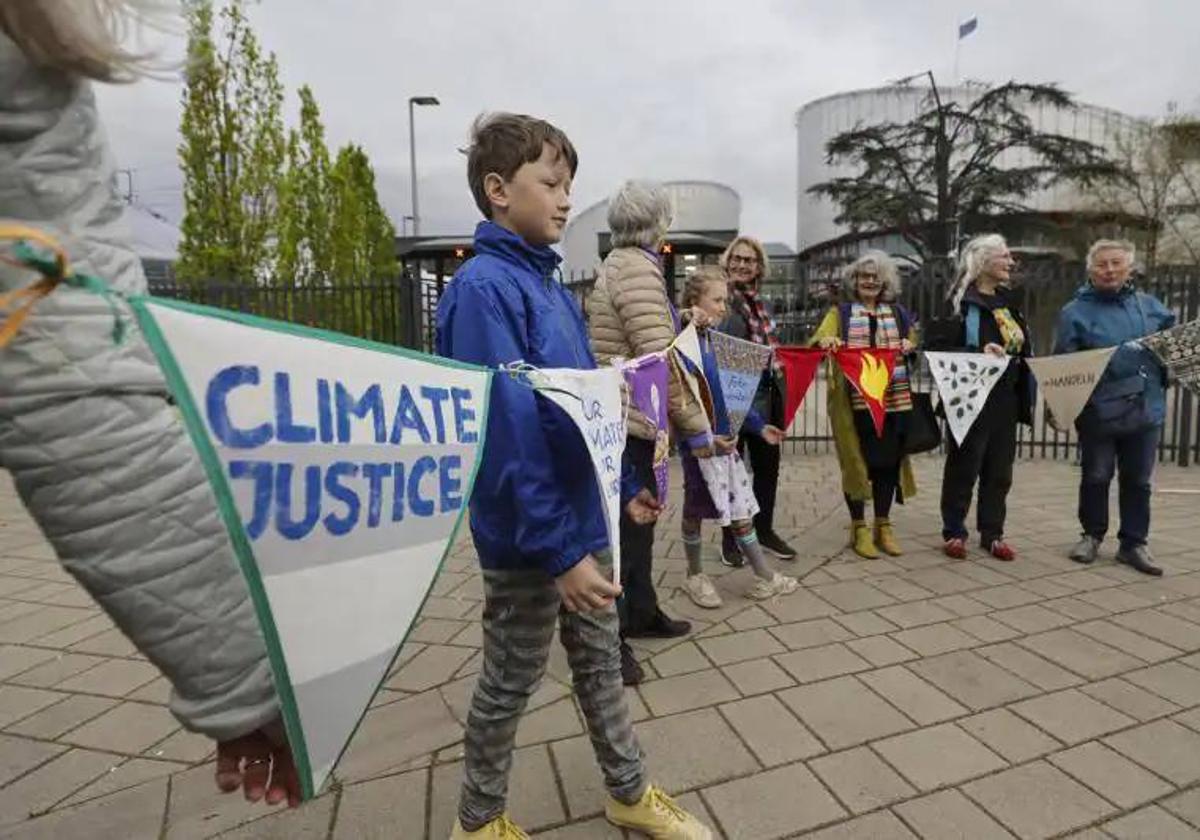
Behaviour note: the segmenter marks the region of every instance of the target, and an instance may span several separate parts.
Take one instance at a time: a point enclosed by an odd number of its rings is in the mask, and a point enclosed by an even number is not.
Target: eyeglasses
[[[738,255],[734,254],[729,259],[729,265],[756,265],[760,262],[757,256],[748,256]]]

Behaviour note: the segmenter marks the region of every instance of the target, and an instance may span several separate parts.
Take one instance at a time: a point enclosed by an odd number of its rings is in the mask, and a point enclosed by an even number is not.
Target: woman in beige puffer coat
[[[592,348],[599,364],[604,365],[617,358],[632,359],[669,348],[678,333],[676,315],[668,299],[658,252],[672,218],[670,197],[660,184],[632,181],[626,182],[609,201],[608,220],[614,248],[604,261],[596,285],[586,304]],[[623,637],[676,637],[691,631],[689,622],[669,619],[659,607],[652,579],[653,524],[639,525],[623,514],[621,524],[622,585],[625,591],[618,604]],[[706,409],[694,398],[672,366],[668,390],[668,415],[671,424],[697,453],[711,452],[712,438]],[[655,487],[653,468],[657,458],[666,457],[666,452],[656,451],[657,425],[630,405],[626,451],[643,487]],[[628,685],[640,681],[640,669],[626,645],[622,644],[622,668]]]

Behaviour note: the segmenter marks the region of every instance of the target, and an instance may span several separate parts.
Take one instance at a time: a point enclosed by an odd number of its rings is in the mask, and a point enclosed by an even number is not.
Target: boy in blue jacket
[[[464,783],[452,838],[526,838],[505,813],[508,776],[519,718],[543,675],[557,620],[595,752],[610,795],[605,814],[612,823],[635,829],[657,840],[711,838],[711,832],[647,779],[625,700],[619,661],[618,621],[614,601],[621,591],[612,581],[608,535],[590,456],[580,433],[564,412],[512,377],[500,373],[492,384],[485,446],[470,503],[470,526],[484,574],[484,660],[468,718],[465,736]],[[473,257],[459,269],[438,305],[437,354],[493,368],[520,361],[542,368],[596,368],[582,316],[573,299],[554,278],[560,257],[548,246],[560,240],[570,208],[569,191],[577,166],[577,154],[564,132],[545,122],[528,116],[502,113],[480,117],[473,126],[467,176],[476,204],[487,219],[476,228]],[[621,482],[631,517],[651,522],[659,512],[647,490],[634,495],[628,471]]]

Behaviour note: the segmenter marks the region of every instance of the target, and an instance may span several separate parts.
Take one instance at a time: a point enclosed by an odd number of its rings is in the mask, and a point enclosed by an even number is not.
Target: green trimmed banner
[[[484,442],[491,371],[323,331],[175,301],[140,298],[131,301],[143,330],[162,367],[205,467],[253,598],[270,657],[289,741],[306,800],[320,792],[383,681],[427,596],[464,515]]]

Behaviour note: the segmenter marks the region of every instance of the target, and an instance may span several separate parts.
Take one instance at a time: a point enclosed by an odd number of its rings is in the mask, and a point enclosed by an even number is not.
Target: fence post
[[[1191,462],[1193,406],[1193,395],[1190,389],[1177,383],[1175,387],[1179,390],[1182,402],[1182,409],[1179,428],[1177,432],[1177,464],[1182,467],[1188,467]],[[1186,302],[1184,308],[1184,324],[1196,320],[1197,312],[1200,307],[1200,274],[1191,276],[1187,288]]]

